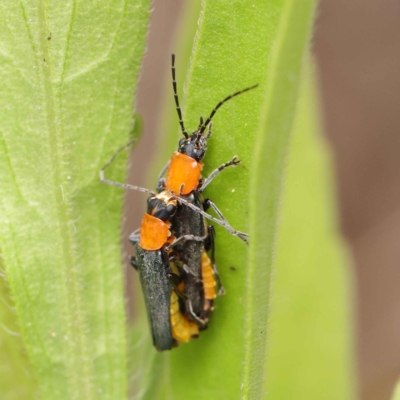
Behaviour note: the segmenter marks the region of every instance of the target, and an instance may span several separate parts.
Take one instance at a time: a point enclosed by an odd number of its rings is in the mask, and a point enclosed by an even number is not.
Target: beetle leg
[[[187,307],[189,313],[193,318],[199,325],[201,328],[205,328],[207,325],[207,321],[204,320],[200,318],[195,314],[193,310],[191,301],[186,294],[181,291],[173,280],[173,274],[168,274],[167,276],[173,289],[178,296],[180,298],[184,301]]]
[[[209,227],[208,225],[209,239],[209,247],[210,253],[210,257],[211,263],[215,278],[218,291],[218,296],[224,295],[226,292],[221,282],[221,281],[217,268],[215,260],[215,232],[214,227],[210,225]]]
[[[165,178],[163,178],[170,164],[170,159],[163,168],[160,173],[157,180],[157,185],[156,189],[158,193],[159,193],[165,190]]]
[[[136,269],[138,272],[138,266],[136,258],[137,257],[131,256],[129,258],[130,263],[134,269]]]
[[[129,236],[128,240],[134,245],[139,242],[140,238],[140,228],[138,228]]]
[[[234,230],[230,225],[221,212],[217,207],[214,202],[210,199],[206,199],[203,204],[204,209],[206,209],[210,207],[214,210],[220,219],[220,225],[224,226],[231,234],[238,237],[246,243],[248,244],[248,234]]]
[[[170,164],[170,160],[168,160],[168,161],[161,171],[158,177],[157,181],[160,181],[162,177],[163,177],[167,170]]]
[[[197,212],[209,220],[214,222],[223,227],[230,233],[235,236],[236,236],[247,244],[248,244],[248,234],[235,230],[222,215],[221,213],[215,205],[215,204],[208,200],[210,204],[213,208],[222,218],[218,219],[205,212],[204,210],[196,206],[190,202],[183,198],[178,196],[175,196],[178,202]]]
[[[177,244],[182,241],[190,240],[195,241],[204,241],[207,237],[207,235],[199,237],[200,236],[196,236],[189,234],[188,235],[184,235],[174,240],[170,245],[165,247],[165,251],[167,251],[168,252],[171,248]]]
[[[231,161],[227,162],[228,163],[223,164],[213,171],[204,181],[198,190],[199,193],[202,193],[206,187],[221,171],[230,166],[239,164],[241,162],[240,161],[237,156],[234,156]]]
[[[173,255],[169,257],[169,261],[171,262],[179,268],[179,269],[183,270],[186,274],[191,275],[197,278],[198,278],[197,282],[201,282],[201,279],[199,279],[199,275],[194,272],[190,269],[188,265],[179,260]]]
[[[197,278],[199,278],[199,275],[194,272],[189,268],[187,264],[183,264],[182,267],[183,271],[187,274],[191,275]],[[200,279],[197,280],[200,281]]]
[[[200,318],[194,313],[190,299],[188,299],[186,303],[187,304],[189,313],[193,318],[199,325],[200,327],[204,329],[207,325],[207,321]]]
[[[166,186],[166,179],[164,178],[160,178],[157,183],[156,189],[157,193],[160,193],[164,191]]]
[[[185,301],[189,300],[188,299],[187,295],[182,292],[178,287],[178,283],[176,282],[175,282],[173,274],[167,274],[167,276],[171,285],[173,290],[175,291],[179,298],[180,298]]]
[[[139,232],[140,234],[140,228],[137,228],[129,237],[129,241],[134,245],[139,242],[140,237]],[[136,257],[132,256],[130,257],[129,258],[130,264],[137,270],[138,270],[138,266],[137,262]]]

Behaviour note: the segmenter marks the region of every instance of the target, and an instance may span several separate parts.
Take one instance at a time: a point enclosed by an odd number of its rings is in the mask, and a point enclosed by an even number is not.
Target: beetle
[[[214,228],[205,224],[205,218],[213,221],[222,226],[232,234],[247,242],[247,235],[232,228],[212,201],[202,199],[202,191],[214,179],[217,174],[230,165],[237,165],[239,161],[236,156],[232,160],[213,171],[207,179],[201,178],[202,160],[207,148],[207,139],[211,136],[212,118],[220,106],[230,99],[257,86],[255,85],[233,94],[218,103],[204,124],[202,117],[199,126],[189,137],[184,127],[176,89],[174,54],[172,60],[172,68],[174,95],[181,128],[185,138],[179,142],[179,148],[160,175],[157,186],[158,194],[148,189],[132,185],[111,181],[105,178],[104,171],[124,148],[130,145],[132,141],[120,148],[100,171],[100,179],[103,183],[128,189],[137,190],[151,195],[148,201],[148,211],[143,218],[140,233],[136,231],[128,238],[136,248],[136,256],[131,258],[131,263],[139,272],[154,344],[159,351],[168,350],[175,345],[198,335],[198,330],[205,328],[209,315],[213,308],[213,300],[216,296],[215,287],[217,286],[219,295],[224,292],[215,266],[214,247]],[[156,227],[156,246],[144,243],[148,238],[151,242],[154,238],[149,232],[149,227]],[[220,218],[213,217],[205,212],[210,205]],[[176,260],[170,253],[173,246],[180,260]],[[168,226],[167,232],[173,233],[166,236],[165,226]],[[206,252],[211,251],[211,261]],[[208,134],[203,133],[208,125]],[[168,176],[162,178],[166,171]]]
[[[220,218],[226,221],[222,214],[213,202],[209,199],[204,200],[202,194],[207,185],[225,168],[239,164],[240,160],[235,156],[228,162],[223,164],[212,172],[206,180],[201,177],[201,171],[203,167],[202,161],[207,149],[207,141],[212,135],[212,118],[220,107],[226,102],[234,97],[253,89],[259,85],[254,85],[229,95],[217,104],[206,121],[201,118],[198,128],[190,135],[186,131],[178,98],[175,69],[175,55],[172,54],[171,66],[173,91],[176,108],[183,137],[179,142],[178,149],[161,172],[158,179],[158,191],[169,190],[202,210],[206,210],[211,206]],[[177,251],[180,255],[183,262],[188,266],[192,273],[188,275],[184,293],[190,298],[194,313],[198,318],[206,323],[213,306],[213,300],[216,296],[215,287],[217,287],[218,295],[224,294],[224,290],[220,281],[215,261],[214,227],[206,225],[204,216],[182,204],[180,204],[172,222],[175,236],[182,236],[190,233],[199,236],[207,235],[207,240],[202,242],[198,241],[185,241],[177,246]],[[234,234],[247,243],[247,234],[239,232]],[[211,250],[211,261],[207,255],[207,250]],[[208,133],[205,132],[208,126]],[[163,177],[166,172],[166,178]]]
[[[123,150],[131,145],[137,139],[132,139],[127,143],[120,148],[115,152],[107,163],[100,169],[99,173],[99,177],[100,181],[104,184],[131,190],[137,191],[155,196],[156,192],[146,188],[134,185],[109,180],[105,176],[105,170],[112,164],[115,159]],[[239,237],[242,236],[246,239],[248,235],[234,229],[225,218],[219,219],[214,217],[206,212],[195,205],[191,203],[181,196],[171,193],[171,195],[175,195],[177,202],[186,206],[192,210],[200,214],[205,218],[221,226],[227,230],[231,234]],[[157,189],[159,193],[161,191]]]
[[[190,302],[183,293],[184,283],[182,279],[179,265],[171,254],[173,246],[183,240],[201,241],[205,238],[188,235],[175,238],[170,231],[171,224],[170,219],[175,214],[177,206],[177,199],[169,192],[163,192],[157,195],[149,197],[147,213],[144,214],[140,229],[134,232],[129,239],[136,249],[136,255],[130,258],[131,264],[139,273],[154,346],[160,351],[168,350],[182,342],[187,342],[192,338],[198,337],[199,331],[198,324],[188,319],[181,309],[179,298],[183,298],[186,302]]]
[[[200,123],[196,130],[190,135],[186,131],[184,124],[177,91],[175,68],[175,56],[173,53],[171,57],[172,65],[172,83],[176,108],[182,133],[184,137],[179,141],[178,149],[164,167],[161,172],[158,178],[158,184],[159,188],[169,190],[174,193],[183,196],[188,195],[195,191],[201,195],[205,189],[219,173],[229,166],[239,165],[240,161],[236,155],[228,162],[221,165],[217,168],[205,179],[202,178],[201,173],[203,166],[202,160],[206,154],[207,148],[207,140],[212,136],[212,119],[221,106],[231,99],[239,95],[256,88],[259,84],[256,84],[231,94],[219,102],[214,108],[205,122],[200,116]],[[214,203],[209,199],[207,199],[207,209],[210,205],[222,221],[227,221]],[[246,242],[248,235],[244,233],[230,231],[230,233]],[[162,178],[166,172],[166,179]],[[205,132],[208,126],[208,133]]]
[[[169,191],[162,191],[158,194],[149,189],[141,187],[109,180],[105,178],[105,171],[119,154],[133,142],[131,141],[115,152],[111,158],[100,170],[100,179],[102,183],[127,189],[136,190],[140,192],[150,194],[148,201],[148,212],[144,215],[140,230],[136,231],[128,238],[136,248],[136,256],[131,258],[131,264],[139,271],[141,283],[154,345],[158,351],[167,350],[198,335],[198,329],[205,329],[205,321],[198,317],[192,309],[191,300],[185,293],[185,285],[190,284],[186,277],[192,275],[190,271],[171,255],[171,248],[187,240],[201,242],[207,240],[206,235],[198,237],[192,234],[182,235],[175,239],[170,230],[171,224],[170,220],[174,215],[179,204],[184,204],[189,209],[221,225],[229,231],[237,232],[225,221],[215,218],[193,204]]]

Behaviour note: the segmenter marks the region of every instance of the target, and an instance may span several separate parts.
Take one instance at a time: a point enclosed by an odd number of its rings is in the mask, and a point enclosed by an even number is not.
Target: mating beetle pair
[[[257,86],[252,86],[232,94],[217,104],[206,121],[201,118],[198,128],[190,135],[186,132],[179,103],[176,87],[174,58],[172,54],[172,78],[175,102],[183,137],[179,142],[179,147],[159,176],[156,193],[148,189],[106,180],[103,172],[126,146],[122,147],[100,171],[100,178],[103,183],[149,193],[147,213],[144,215],[140,229],[134,232],[129,239],[136,249],[136,256],[131,258],[131,263],[139,272],[154,344],[158,351],[168,350],[180,343],[188,341],[206,327],[213,305],[214,297],[224,292],[216,269],[214,253],[214,228],[206,225],[206,219],[212,220],[225,228],[232,234],[247,242],[247,235],[232,228],[211,200],[203,200],[202,193],[207,185],[225,168],[240,163],[236,156],[230,161],[213,171],[207,179],[201,178],[202,160],[207,149],[207,139],[211,137],[212,119],[218,109],[228,100]],[[206,212],[210,206],[220,218],[213,217]],[[210,252],[211,260],[207,253]]]

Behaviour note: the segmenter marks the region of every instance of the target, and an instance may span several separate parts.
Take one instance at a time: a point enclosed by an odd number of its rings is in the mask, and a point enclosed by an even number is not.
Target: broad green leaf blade
[[[141,318],[129,329],[129,352],[128,363],[129,367],[128,371],[129,375],[129,398],[137,400],[155,399],[159,399],[159,392],[163,389],[163,382],[161,380],[163,375],[165,364],[165,358],[162,357],[167,353],[161,354],[154,351],[151,337],[149,330],[147,318]]]
[[[146,0],[81,1],[49,2],[25,0],[19,3],[1,5],[0,77],[3,83],[0,90],[0,168],[2,175],[0,186],[0,248],[15,304],[23,339],[40,386],[41,399],[123,399],[127,396],[126,334],[122,276],[120,263],[119,228],[123,192],[100,184],[98,178],[98,170],[118,147],[127,140],[132,123],[133,94],[143,51],[150,3]],[[125,168],[118,164],[113,170],[114,179],[123,179]]]
[[[249,183],[254,174],[252,164],[258,134],[265,134],[260,125],[260,113],[264,103],[264,96],[273,76],[268,73],[272,60],[272,50],[277,44],[278,30],[286,5],[285,1],[252,1],[218,2],[204,1],[186,85],[186,101],[182,101],[186,128],[193,131],[197,126],[200,115],[206,118],[218,101],[235,91],[256,83],[260,84],[259,88],[232,100],[220,109],[214,119],[213,132],[205,162],[204,176],[208,175],[211,171],[237,154],[243,162],[241,166],[224,171],[206,191],[206,196],[212,198],[233,226],[245,232],[249,227],[248,215]],[[217,263],[227,295],[216,301],[216,308],[208,330],[202,333],[200,339],[187,345],[182,345],[171,353],[169,397],[175,399],[202,398],[240,398],[242,367],[245,352],[244,339],[246,276],[247,246],[221,229],[217,227]],[[285,66],[284,73],[294,72],[294,81],[291,87],[284,87],[283,106],[278,107],[279,114],[285,119],[287,130],[286,137],[280,149],[284,153],[293,118],[301,61],[306,48],[306,39],[310,29],[314,2],[307,2],[308,17],[301,13],[301,22],[304,33],[301,41],[295,43],[294,66]],[[176,137],[172,133],[178,130],[177,116],[170,138],[177,144]],[[279,175],[273,185],[280,189],[281,179]],[[258,373],[262,383],[264,376],[262,367]],[[172,155],[165,152],[163,164]],[[266,150],[265,157],[270,156],[270,150]],[[274,190],[275,195],[279,197],[279,190]],[[285,62],[294,61],[286,57]],[[263,291],[268,290],[264,282]],[[260,303],[259,308],[268,306]],[[265,355],[263,351],[262,358],[264,364]],[[170,102],[174,102],[171,93]],[[262,219],[257,223],[265,223]]]
[[[25,353],[16,320],[14,305],[10,297],[9,292],[5,279],[2,275],[0,278],[0,376],[0,391],[2,400],[29,399],[34,399],[37,387],[32,370]],[[2,267],[2,274],[5,272]]]
[[[269,315],[269,302],[271,294],[271,275],[274,262],[280,202],[284,176],[285,158],[295,111],[304,55],[307,52],[316,2],[312,0],[306,1],[287,0],[284,5],[269,70],[258,136],[255,146],[255,153],[252,168],[253,173],[250,184],[250,207],[249,212],[251,243],[248,257],[246,287],[246,296],[245,357],[242,380],[244,399],[257,399],[265,397],[266,389],[264,385],[265,370],[264,369],[267,339],[267,326]]]
[[[302,87],[289,154],[286,180],[283,193],[282,215],[278,233],[277,254],[269,328],[267,368],[267,399],[326,400],[354,400],[354,373],[352,341],[351,306],[350,285],[352,281],[344,248],[337,231],[337,219],[332,198],[332,167],[329,153],[321,135],[315,85],[310,68],[307,68]]]

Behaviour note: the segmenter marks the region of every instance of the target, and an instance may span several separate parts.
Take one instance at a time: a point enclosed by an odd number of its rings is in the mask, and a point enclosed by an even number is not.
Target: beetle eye
[[[170,204],[166,207],[166,211],[171,217],[175,214],[176,210],[176,206],[174,204]]]
[[[155,207],[157,205],[158,201],[158,199],[154,197],[150,197],[151,198],[148,198],[147,202],[149,207],[152,206],[150,207]]]
[[[168,204],[165,208],[159,209],[154,213],[154,216],[159,219],[165,222],[165,221],[169,221],[176,211],[176,206],[172,204]]]
[[[147,200],[147,212],[152,215],[153,214],[155,209],[157,205],[157,199],[154,197],[149,197]]]

